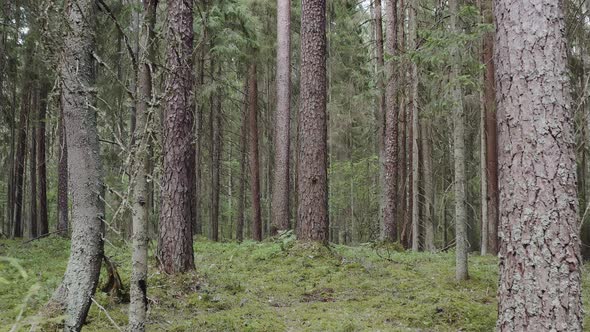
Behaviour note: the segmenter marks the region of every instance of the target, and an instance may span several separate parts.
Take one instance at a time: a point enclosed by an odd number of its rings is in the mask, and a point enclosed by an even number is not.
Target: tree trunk
[[[164,132],[164,163],[161,196],[159,254],[160,269],[169,274],[185,272],[194,268],[191,204],[192,184],[191,173],[194,169],[194,152],[192,148],[193,115],[192,113],[191,96],[193,85],[192,81],[193,21],[193,3],[189,1],[177,0],[171,0],[167,2],[168,19],[167,38],[168,42],[166,59],[167,67],[170,71],[166,80]]]
[[[396,63],[392,60],[387,63],[386,70],[385,111],[384,146],[384,166],[385,172],[382,187],[384,194],[382,234],[382,240],[394,242],[398,240],[397,223],[396,216],[398,165],[398,128],[398,107],[396,102],[397,92],[397,88],[396,76],[398,75]],[[397,31],[397,0],[387,0],[386,11],[386,15],[388,18],[386,36],[386,51],[389,56],[393,57],[397,55],[398,48]]]
[[[465,160],[465,116],[463,108],[462,93],[459,80],[460,66],[460,60],[459,49],[456,44],[452,50],[453,61],[451,65],[450,84],[453,84],[451,95],[452,99],[454,131],[453,130],[454,144],[454,165],[455,179],[454,183],[455,205],[455,223],[456,245],[456,280],[466,280],[468,276],[467,228],[466,211],[466,187]],[[453,33],[458,33],[457,20],[458,13],[457,0],[449,0],[450,18],[450,28]]]
[[[135,332],[145,331],[147,306],[148,238],[149,195],[147,182],[149,173],[148,151],[150,119],[150,104],[153,100],[152,94],[151,67],[153,56],[153,43],[155,36],[154,30],[156,17],[157,0],[144,0],[143,5],[143,14],[141,18],[141,27],[137,57],[138,63],[138,86],[136,104],[136,127],[134,133],[135,151],[134,166],[135,172],[132,205],[133,244],[132,265],[130,288],[129,329]]]
[[[27,82],[23,88],[21,104],[21,109],[19,123],[19,131],[16,156],[14,187],[14,200],[13,205],[14,212],[12,224],[13,230],[12,237],[19,238],[23,236],[23,225],[22,221],[24,189],[24,177],[27,149],[27,130],[29,119],[30,99],[30,91],[31,89],[30,82]]]
[[[94,1],[80,0],[76,2],[69,2],[67,8],[67,23],[70,28],[65,38],[61,66],[62,88],[62,101],[68,151],[68,165],[70,180],[70,192],[72,196],[72,238],[70,256],[61,289],[55,294],[65,293],[66,307],[65,331],[80,331],[90,308],[91,298],[97,286],[103,254],[104,218],[104,192],[97,125],[97,114],[94,105],[96,92],[93,60],[96,10]]]
[[[275,146],[274,175],[272,189],[272,220],[271,235],[290,228],[290,203],[289,199],[290,183],[290,160],[289,156],[290,146],[290,98],[291,72],[290,67],[291,63],[290,50],[291,46],[290,29],[290,0],[278,0],[277,5],[277,65],[276,74],[277,94],[275,124]]]
[[[499,220],[498,207],[499,203],[498,180],[497,122],[496,115],[495,84],[493,55],[494,51],[494,36],[491,31],[484,36],[484,46],[483,59],[486,66],[484,77],[484,95],[485,121],[486,155],[487,191],[487,253],[497,255],[499,249],[498,228]],[[486,7],[482,10],[485,16],[485,22],[489,24],[493,23],[492,5],[490,0],[482,0]]]
[[[38,225],[39,235],[49,234],[47,204],[47,194],[46,155],[45,131],[46,125],[46,111],[48,103],[48,93],[49,88],[46,83],[43,83],[41,87],[40,103],[37,118],[37,130],[36,135],[37,153],[38,187],[37,195],[38,207]]]
[[[298,159],[298,221],[300,225],[298,229],[298,239],[305,241],[318,241],[326,243],[329,235],[327,158],[328,154],[327,147],[326,78],[326,0],[302,0],[301,9],[301,58],[300,91]]]
[[[377,86],[379,90],[379,94],[377,98],[377,104],[378,104],[376,117],[377,127],[377,134],[379,166],[379,181],[382,186],[385,182],[385,159],[384,140],[385,118],[385,83],[383,69],[384,71],[384,52],[383,35],[382,4],[381,0],[374,0],[374,18],[376,49],[376,61]],[[384,225],[383,213],[385,208],[385,190],[381,189],[380,191],[379,204],[379,220],[381,225]]]
[[[412,139],[411,143],[412,155],[412,199],[413,203],[412,208],[412,251],[419,251],[420,222],[419,211],[419,152],[419,128],[418,99],[418,73],[416,61],[411,61],[410,68],[410,101],[409,105],[412,115]],[[417,27],[416,2],[411,2],[409,10],[409,43],[408,47],[412,52],[416,50]]]
[[[210,133],[212,142],[211,147],[211,220],[210,239],[214,241],[219,241],[219,219],[220,175],[221,142],[220,132],[221,118],[221,98],[218,90],[214,95],[211,96],[211,112],[209,120],[210,122]],[[213,62],[211,62],[211,69],[213,72]]]
[[[244,221],[245,199],[246,171],[248,140],[248,110],[249,112],[248,103],[248,99],[249,85],[248,87],[249,76],[245,79],[244,88],[244,100],[242,112],[241,144],[240,155],[240,170],[238,194],[238,206],[236,226],[236,239],[239,243],[243,241],[244,231]]]
[[[433,178],[432,155],[432,139],[430,119],[424,119],[421,123],[421,133],[423,164],[424,201],[424,250],[430,252],[434,252],[436,249],[434,242],[434,185]]]
[[[574,120],[567,69],[565,28],[563,4],[550,1],[519,1],[497,0],[494,9],[497,24],[495,57],[498,116],[499,175],[501,244],[499,267],[500,273],[498,319],[496,327],[498,331],[582,331],[581,266],[575,151]]]
[[[36,154],[37,150],[36,143],[36,135],[37,121],[36,116],[39,105],[38,101],[39,97],[38,85],[38,81],[35,81],[33,90],[32,91],[32,96],[29,107],[29,111],[31,118],[29,119],[30,125],[30,144],[29,148],[30,154],[29,158],[30,162],[29,164],[30,202],[29,200],[30,206],[28,223],[29,233],[29,238],[32,239],[36,238],[38,234],[37,216],[37,158]]]
[[[256,64],[252,63],[249,68],[248,98],[249,122],[249,135],[250,179],[251,190],[252,212],[252,236],[255,241],[262,241],[262,235],[261,211],[260,198],[260,175],[258,141],[257,98],[257,75]]]
[[[63,101],[60,97],[60,106],[58,124],[59,147],[58,148],[58,196],[57,200],[58,206],[57,205],[58,223],[57,228],[60,235],[64,237],[68,236],[68,209],[69,211],[68,202],[68,153],[66,139],[66,133],[64,121],[64,108]],[[63,93],[63,86],[62,88],[62,95]]]

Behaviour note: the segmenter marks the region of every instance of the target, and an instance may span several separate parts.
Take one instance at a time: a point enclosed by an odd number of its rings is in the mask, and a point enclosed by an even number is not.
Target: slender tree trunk
[[[220,169],[221,147],[220,127],[221,123],[221,98],[218,90],[211,98],[210,131],[212,143],[211,146],[211,220],[210,240],[217,241],[219,240],[219,200],[220,194],[219,190],[220,186]],[[212,63],[211,69],[213,72],[213,61]]]
[[[272,193],[272,221],[271,234],[288,229],[290,226],[290,203],[289,199],[290,183],[290,160],[289,156],[290,146],[290,103],[291,91],[290,87],[291,83],[290,56],[291,41],[290,34],[290,20],[291,16],[290,9],[291,4],[289,0],[277,0],[277,68],[276,73],[277,95],[277,106],[275,120],[275,150],[274,173]]]
[[[329,233],[327,160],[328,152],[327,148],[326,77],[326,0],[303,0],[301,18],[301,66],[300,91],[298,159],[298,221],[300,225],[298,231],[298,239],[305,241],[314,241],[327,242]]]
[[[409,106],[412,114],[412,130],[413,134],[411,143],[412,155],[412,193],[413,197],[412,214],[412,251],[419,251],[420,220],[419,213],[419,155],[419,128],[418,99],[418,73],[416,61],[411,61],[410,68],[410,102]],[[416,50],[417,26],[416,3],[411,1],[409,9],[409,43],[408,48],[412,51]]]
[[[462,91],[458,81],[460,60],[459,50],[458,46],[454,46],[452,52],[454,60],[451,65],[450,81],[453,86],[451,94],[454,111],[453,117],[454,129],[453,133],[454,141],[454,165],[455,179],[454,183],[455,203],[455,223],[456,245],[456,280],[466,280],[468,276],[467,230],[466,209],[466,193],[465,154],[465,116],[463,108],[462,95]],[[453,33],[459,33],[456,20],[458,15],[457,0],[449,0],[450,16],[450,28]]]
[[[37,150],[36,143],[36,131],[37,123],[36,115],[39,105],[38,100],[39,98],[38,83],[36,80],[32,91],[32,95],[29,113],[31,117],[29,120],[30,126],[30,144],[29,148],[30,154],[29,159],[30,161],[29,166],[30,202],[30,212],[28,221],[29,235],[30,239],[36,238],[38,234],[37,216],[37,158],[36,154]]]
[[[63,101],[60,97],[60,107],[58,121],[58,134],[59,138],[58,157],[58,192],[57,205],[58,223],[57,228],[60,235],[66,237],[68,234],[68,209],[69,211],[68,202],[68,153],[66,139],[66,132],[64,122],[64,110]],[[63,86],[62,88],[62,95],[63,93]]]
[[[434,185],[433,178],[432,155],[432,139],[430,119],[423,119],[421,123],[421,135],[423,163],[424,202],[424,251],[434,252],[436,248],[434,242]]]
[[[46,111],[48,103],[48,92],[49,88],[46,83],[43,83],[41,87],[40,104],[37,117],[37,130],[36,135],[37,153],[38,185],[37,197],[38,205],[38,223],[39,235],[49,234],[47,204],[47,194],[46,155],[45,131],[46,125]]]
[[[29,119],[30,99],[30,94],[31,88],[30,83],[26,83],[23,89],[21,105],[21,110],[19,122],[19,131],[16,155],[14,194],[14,219],[12,223],[13,225],[13,237],[18,238],[23,237],[23,225],[22,221],[24,189],[24,177],[27,149],[27,130]]]
[[[567,70],[565,26],[563,4],[550,1],[519,1],[497,0],[494,7],[497,26],[495,59],[498,115],[499,176],[501,241],[499,267],[500,273],[498,319],[496,327],[497,331],[582,331],[581,265],[575,152],[574,117]]]
[[[241,143],[240,156],[240,170],[238,194],[238,206],[236,226],[236,239],[239,243],[243,241],[244,233],[244,220],[245,200],[246,170],[248,142],[248,128],[249,124],[248,119],[248,115],[249,107],[248,109],[249,85],[248,86],[249,76],[247,76],[244,85],[244,99],[242,113]]]
[[[203,222],[201,202],[202,202],[202,171],[201,162],[202,158],[203,124],[204,102],[197,98],[198,94],[195,92],[195,137],[196,141],[195,146],[195,183],[193,199],[194,201],[194,209],[193,230],[194,234],[202,235]],[[205,57],[207,53],[207,29],[204,27],[204,41],[199,52],[198,77],[197,84],[198,88],[204,87],[205,79]]]
[[[169,274],[185,272],[194,269],[191,204],[192,200],[192,182],[191,173],[194,169],[194,151],[192,147],[193,116],[191,95],[193,86],[192,79],[193,23],[193,5],[192,1],[176,0],[171,0],[167,2],[168,18],[167,38],[168,42],[166,59],[167,67],[170,71],[166,80],[164,132],[164,163],[161,196],[159,254],[160,269]]]
[[[382,189],[384,193],[382,236],[382,240],[394,242],[398,240],[396,213],[397,194],[398,162],[398,108],[396,100],[398,88],[396,78],[397,74],[397,66],[395,62],[390,60],[386,66],[385,114],[384,141],[384,164],[385,172],[384,181]],[[386,9],[387,22],[386,41],[386,51],[389,56],[393,57],[397,55],[398,48],[397,31],[397,0],[387,0]]]
[[[498,228],[499,220],[499,215],[498,211],[499,203],[498,178],[498,165],[497,130],[495,90],[494,63],[493,59],[494,47],[494,36],[491,32],[484,35],[484,43],[483,60],[486,67],[484,75],[484,97],[485,119],[486,156],[487,190],[487,233],[488,237],[487,244],[487,253],[497,255],[499,248]],[[493,24],[492,4],[490,0],[481,0],[486,9],[482,9],[486,23]]]
[[[94,107],[95,97],[95,86],[94,65],[92,55],[95,48],[94,36],[96,9],[94,1],[86,0],[79,0],[67,4],[67,23],[69,27],[64,44],[61,67],[62,87],[62,102],[68,149],[68,165],[70,180],[70,190],[72,197],[72,238],[70,256],[61,288],[56,293],[56,300],[65,295],[66,310],[65,331],[80,331],[90,308],[91,299],[97,286],[103,254],[104,218],[104,192],[97,125],[97,113]]]
[[[258,137],[258,125],[257,114],[258,110],[257,99],[257,75],[256,64],[252,63],[249,68],[248,98],[249,98],[248,106],[249,112],[249,138],[250,176],[252,204],[252,236],[255,241],[262,241],[262,236],[261,210],[260,199],[260,175]]]
[[[132,216],[133,234],[132,274],[131,275],[129,317],[129,330],[136,332],[145,331],[147,307],[148,238],[149,194],[147,185],[149,172],[148,150],[150,119],[150,102],[153,102],[151,76],[151,65],[153,57],[153,42],[155,35],[154,30],[156,19],[157,0],[143,0],[143,14],[141,18],[141,27],[137,57],[138,61],[138,86],[136,104],[136,129],[134,133],[135,150],[134,167],[135,174],[134,179]]]

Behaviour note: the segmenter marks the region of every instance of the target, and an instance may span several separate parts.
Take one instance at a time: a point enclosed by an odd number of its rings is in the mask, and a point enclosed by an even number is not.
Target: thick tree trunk
[[[132,205],[133,244],[132,265],[132,270],[130,286],[129,331],[141,332],[146,330],[147,295],[148,249],[148,226],[149,206],[148,201],[149,195],[148,188],[149,162],[148,146],[149,142],[150,112],[149,104],[153,101],[152,95],[151,68],[153,49],[152,45],[155,37],[154,31],[156,16],[157,0],[144,0],[141,27],[137,57],[138,61],[138,85],[136,105],[136,126],[134,134],[135,150],[134,167],[134,183]]]
[[[220,92],[218,91],[213,95],[211,97],[211,112],[209,120],[210,133],[212,142],[211,147],[211,204],[210,239],[214,241],[219,241],[219,213],[220,181],[220,176],[221,140],[220,134],[221,116],[221,101]],[[213,72],[213,61],[212,63],[211,69]]]
[[[41,87],[40,103],[37,118],[37,130],[36,134],[37,154],[38,188],[37,194],[38,208],[38,231],[39,235],[49,234],[47,204],[47,186],[46,163],[46,146],[45,141],[46,115],[46,111],[48,103],[48,91],[49,87],[44,83]]]
[[[64,121],[63,101],[60,97],[60,108],[58,120],[58,134],[59,138],[58,157],[58,180],[57,205],[58,223],[57,228],[60,235],[66,237],[68,234],[68,187],[68,153],[66,139],[66,133]],[[62,95],[63,93],[63,86],[62,88]]]
[[[275,137],[274,173],[272,189],[272,218],[271,234],[275,234],[278,231],[289,229],[290,225],[290,202],[289,198],[290,186],[290,160],[289,156],[290,146],[290,103],[291,91],[290,87],[291,83],[290,56],[291,41],[290,34],[290,20],[291,16],[290,9],[290,0],[277,0],[277,66],[276,73],[277,95],[274,138]]]
[[[424,119],[421,123],[421,133],[423,168],[424,200],[424,251],[434,252],[436,250],[434,242],[434,184],[433,177],[432,154],[432,136],[430,119]]]
[[[398,240],[398,236],[396,215],[398,171],[398,125],[397,86],[396,76],[398,75],[396,63],[391,59],[386,65],[385,112],[384,118],[385,123],[384,132],[384,167],[385,171],[382,188],[384,194],[382,234],[382,240],[394,242]],[[388,19],[386,33],[386,51],[389,56],[393,57],[397,55],[398,46],[397,33],[397,0],[387,0],[386,7],[386,15]]]
[[[521,1],[497,0],[494,9],[497,26],[495,55],[498,116],[499,173],[501,242],[499,268],[500,272],[498,320],[497,331],[582,331],[581,272],[578,203],[577,195],[574,126],[574,115],[567,71],[565,27],[563,4],[550,1]]]
[[[300,224],[298,230],[298,239],[305,241],[314,241],[327,242],[329,233],[327,159],[328,153],[327,149],[326,76],[326,0],[303,0],[301,18],[301,57],[300,100],[298,133],[299,137],[298,148],[298,220]]]
[[[70,256],[62,286],[56,295],[65,295],[66,307],[65,331],[80,331],[87,315],[98,281],[103,254],[104,218],[104,192],[97,125],[97,114],[94,105],[96,92],[95,87],[94,65],[92,56],[95,47],[94,36],[96,10],[94,1],[80,0],[76,2],[69,2],[67,8],[67,23],[69,27],[64,44],[61,67],[62,87],[62,102],[68,149],[68,165],[70,180],[70,192],[72,196],[72,238]]]
[[[462,91],[458,80],[460,71],[460,58],[458,46],[454,46],[452,52],[453,60],[451,67],[450,81],[453,85],[451,95],[452,99],[453,115],[454,166],[455,178],[454,184],[455,204],[455,223],[456,245],[456,280],[466,280],[468,276],[467,228],[466,211],[466,185],[465,162],[465,117],[462,99]],[[458,33],[457,20],[458,13],[457,0],[449,0],[450,18],[450,28],[453,33]]]
[[[260,199],[260,173],[259,158],[258,135],[258,123],[257,116],[258,108],[257,101],[258,97],[257,92],[257,75],[256,64],[252,63],[249,68],[248,98],[249,122],[249,155],[251,195],[252,209],[252,220],[251,224],[252,228],[252,236],[255,241],[262,241],[262,236],[261,210]]]
[[[498,161],[497,128],[495,90],[494,63],[493,59],[494,47],[494,36],[491,31],[484,36],[484,41],[483,60],[486,67],[484,75],[484,101],[485,115],[486,163],[487,180],[486,184],[487,200],[487,253],[497,255],[499,249],[498,228],[499,220],[498,207],[499,203],[498,180]],[[492,4],[490,0],[482,0],[485,7],[482,11],[484,14],[485,22],[489,24],[493,24]]]
[[[185,272],[194,268],[191,203],[192,185],[191,173],[194,169],[194,152],[192,148],[193,115],[192,108],[192,75],[193,27],[193,5],[192,1],[176,0],[167,1],[168,20],[167,37],[168,42],[166,62],[169,72],[166,81],[164,131],[164,163],[161,195],[159,253],[160,270],[170,274]]]
[[[412,157],[412,199],[413,203],[412,208],[412,251],[419,251],[420,220],[419,213],[419,169],[419,128],[418,99],[418,73],[416,61],[411,61],[410,68],[410,92],[409,96],[410,100],[409,106],[412,114],[412,139],[411,143]],[[416,50],[417,27],[416,2],[411,2],[409,9],[409,43],[408,47],[412,52]]]

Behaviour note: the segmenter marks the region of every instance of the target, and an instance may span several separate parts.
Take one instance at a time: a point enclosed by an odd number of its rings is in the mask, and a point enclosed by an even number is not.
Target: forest
[[[43,0],[0,0],[0,331],[538,331],[565,332],[590,331],[590,273],[583,268],[590,256],[590,74],[590,2],[586,0]]]

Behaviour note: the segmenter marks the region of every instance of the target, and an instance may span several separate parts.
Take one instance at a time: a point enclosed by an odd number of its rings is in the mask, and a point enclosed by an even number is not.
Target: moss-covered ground
[[[368,245],[356,247],[336,246],[327,247],[299,244],[288,237],[271,242],[215,243],[200,239],[195,242],[195,261],[197,268],[194,273],[177,276],[159,274],[151,261],[148,285],[150,331],[493,331],[496,315],[497,262],[494,257],[470,256],[470,280],[459,283],[454,280],[454,257],[452,253],[420,253],[398,252],[385,247]],[[18,330],[29,331],[32,324],[37,330],[58,331],[59,323],[49,322],[37,314],[59,283],[67,262],[69,242],[56,237],[26,243],[4,240],[0,242],[0,331]],[[128,304],[117,302],[98,290],[95,299],[104,309],[92,304],[85,331],[117,331],[116,323],[124,331]],[[106,253],[117,265],[124,283],[128,284],[130,272],[130,247],[106,245]],[[584,272],[584,287],[586,303],[590,288],[588,273]],[[106,278],[104,270],[100,283]],[[111,322],[105,312],[116,322]]]

